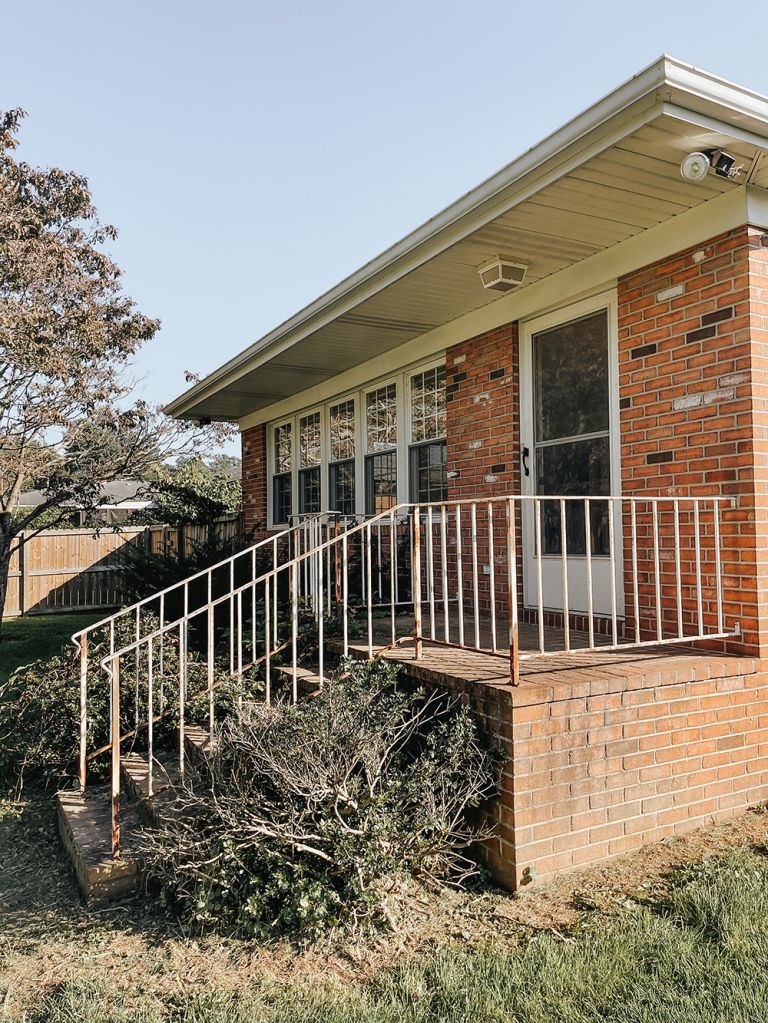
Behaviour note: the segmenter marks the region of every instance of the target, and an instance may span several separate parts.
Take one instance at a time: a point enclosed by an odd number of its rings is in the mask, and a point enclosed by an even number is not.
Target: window
[[[366,513],[377,514],[394,506],[397,502],[397,387],[394,382],[366,393],[366,426],[367,446],[366,469]]]
[[[415,374],[411,377],[411,440],[415,443],[444,437],[446,432],[446,412],[445,367],[440,366],[423,372]]]
[[[300,411],[284,421],[271,424],[268,436],[271,473],[270,525],[283,526],[297,513],[304,515],[315,514],[327,508],[344,515],[353,515],[364,506],[366,514],[376,514],[393,508],[399,499],[433,503],[446,499],[446,367],[428,365],[413,372],[404,370],[383,383],[373,383],[356,392],[333,398],[322,407]]]
[[[329,480],[330,506],[332,510],[345,514],[354,514],[355,507],[355,403],[352,398],[329,407],[330,457]]]
[[[445,440],[446,422],[445,366],[440,366],[414,374],[410,379],[411,445],[409,451],[411,500],[415,502],[443,502],[447,497],[446,465],[447,453]]]
[[[321,511],[321,416],[319,411],[300,418],[299,423],[299,513],[304,514],[313,514]]]
[[[397,454],[395,449],[387,452],[368,456],[366,460],[366,510],[368,514],[376,515],[393,507],[397,504]]]
[[[288,522],[292,513],[292,423],[288,422],[275,427],[273,432],[274,442],[274,464],[275,472],[273,478],[273,522],[278,523],[284,523]]]
[[[366,400],[367,450],[370,455],[397,445],[397,385],[393,383],[367,393]]]
[[[412,446],[410,452],[411,492],[413,501],[421,503],[442,502],[447,499],[446,476],[446,462],[447,454],[445,440]]]

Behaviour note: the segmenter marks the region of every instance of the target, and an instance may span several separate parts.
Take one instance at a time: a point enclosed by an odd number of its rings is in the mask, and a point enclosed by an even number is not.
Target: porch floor
[[[619,650],[586,650],[588,638],[585,633],[570,631],[571,651],[565,654],[562,629],[544,628],[546,655],[538,654],[538,630],[536,626],[520,625],[520,673],[519,702],[537,702],[543,699],[567,698],[575,686],[592,694],[640,688],[670,681],[689,681],[753,673],[760,668],[755,658],[742,657],[683,643],[659,647],[629,647]],[[397,645],[391,647],[391,619],[373,619],[374,650],[387,659],[402,664],[411,677],[433,684],[447,683],[462,688],[469,684],[485,684],[493,686],[510,686],[510,663],[506,653],[507,625],[497,627],[498,653],[492,653],[490,627],[486,620],[481,621],[480,634],[481,650],[461,648],[423,638],[421,659],[416,660],[413,639],[406,633],[412,626],[412,616],[396,616]],[[349,644],[352,656],[367,657],[368,649],[366,642],[354,640]],[[449,621],[449,638],[456,643],[458,635],[457,620]],[[435,622],[435,639],[443,641],[443,617]],[[465,625],[465,638],[474,637],[474,626],[469,621]],[[596,644],[610,645],[611,638],[595,636]]]

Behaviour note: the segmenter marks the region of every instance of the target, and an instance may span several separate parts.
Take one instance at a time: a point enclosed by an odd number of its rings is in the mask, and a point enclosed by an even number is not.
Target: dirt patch
[[[494,889],[392,899],[390,908],[400,930],[355,941],[329,940],[298,951],[285,943],[266,945],[234,938],[190,935],[144,894],[97,912],[84,910],[74,880],[56,838],[52,800],[46,796],[22,804],[0,803],[0,1017],[18,1018],[35,1006],[47,988],[72,980],[100,982],[110,991],[160,1007],[183,993],[209,990],[212,984],[234,991],[258,979],[263,985],[298,980],[320,987],[332,982],[365,982],[396,961],[425,954],[452,940],[475,946],[490,941],[512,946],[541,930],[563,937],[597,914],[616,914],[630,902],[662,897],[674,869],[700,861],[707,856],[741,848],[764,848],[768,842],[768,813],[753,810],[594,867],[585,868],[531,888],[514,897]]]

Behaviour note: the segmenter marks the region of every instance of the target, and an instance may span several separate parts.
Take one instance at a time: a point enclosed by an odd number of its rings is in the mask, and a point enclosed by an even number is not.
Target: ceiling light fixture
[[[479,267],[478,271],[484,288],[504,292],[509,291],[521,286],[524,282],[528,267],[505,256],[498,255]]]

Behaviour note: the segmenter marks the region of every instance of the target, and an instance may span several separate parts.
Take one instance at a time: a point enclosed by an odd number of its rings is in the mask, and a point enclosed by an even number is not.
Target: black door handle
[[[530,454],[530,449],[525,445],[522,450],[522,465],[525,477],[526,476],[527,478],[530,474],[530,470],[528,465],[527,460]]]

